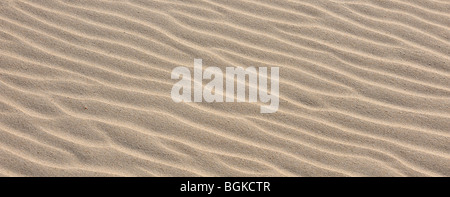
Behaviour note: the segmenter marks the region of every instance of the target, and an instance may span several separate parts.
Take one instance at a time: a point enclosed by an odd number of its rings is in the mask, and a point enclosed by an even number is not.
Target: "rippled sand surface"
[[[1,0],[0,5],[0,176],[450,176],[450,2],[445,0],[402,0],[390,1],[368,0],[327,1],[215,0],[156,1],[148,0],[109,1],[105,0]],[[193,58],[202,58],[204,67],[216,66],[224,70],[229,66],[280,67],[280,104],[277,113],[259,114],[261,103],[174,103],[169,93],[176,80],[171,79],[171,71],[178,66],[193,68]]]

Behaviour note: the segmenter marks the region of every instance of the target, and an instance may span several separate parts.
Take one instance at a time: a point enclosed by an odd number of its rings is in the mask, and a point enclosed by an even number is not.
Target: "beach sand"
[[[0,6],[0,176],[450,176],[450,0],[398,0],[394,1],[362,0],[333,1],[327,0],[294,1],[248,0],[187,0],[183,1],[143,0],[116,1],[112,0],[1,0]],[[171,89],[177,81],[170,78],[172,70],[180,66],[193,69],[194,58],[202,59],[205,67],[279,67],[279,108],[276,113],[260,114],[261,102],[177,103],[171,99]]]

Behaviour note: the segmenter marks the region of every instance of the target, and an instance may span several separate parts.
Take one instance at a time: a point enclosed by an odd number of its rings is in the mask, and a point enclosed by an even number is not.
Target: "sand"
[[[450,2],[445,0],[402,0],[390,1],[368,0],[327,1],[323,0],[298,1],[244,0],[188,0],[184,1],[142,0],[115,1],[111,0],[1,0],[0,8],[0,176],[450,176],[450,12]],[[192,69],[194,58],[202,58],[204,67],[215,66],[224,70],[228,67],[279,67],[279,108],[276,113],[260,114],[261,102],[224,103],[176,103],[171,98],[171,88],[177,82],[170,77],[173,69],[182,66]]]

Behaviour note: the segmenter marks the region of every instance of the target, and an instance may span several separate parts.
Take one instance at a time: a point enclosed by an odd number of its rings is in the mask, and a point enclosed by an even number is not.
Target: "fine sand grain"
[[[267,0],[123,0],[0,0],[0,176],[450,176],[450,0],[344,0],[277,1]],[[250,67],[280,67],[280,104],[277,113],[263,114],[259,111],[263,103],[174,103],[169,92],[176,81],[171,79],[171,71],[176,67],[183,66],[192,69],[194,58],[202,58],[204,67],[216,66],[222,69],[233,66]]]

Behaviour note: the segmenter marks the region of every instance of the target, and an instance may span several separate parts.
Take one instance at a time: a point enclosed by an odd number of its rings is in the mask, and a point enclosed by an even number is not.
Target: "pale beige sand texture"
[[[155,0],[1,0],[0,5],[0,176],[450,176],[450,1],[442,0],[352,1],[234,0]],[[222,68],[233,66],[280,67],[280,109],[272,114],[259,113],[261,103],[174,103],[169,94],[176,81],[170,78],[171,70],[181,65],[193,69],[193,58],[202,58],[204,67],[215,66]]]

